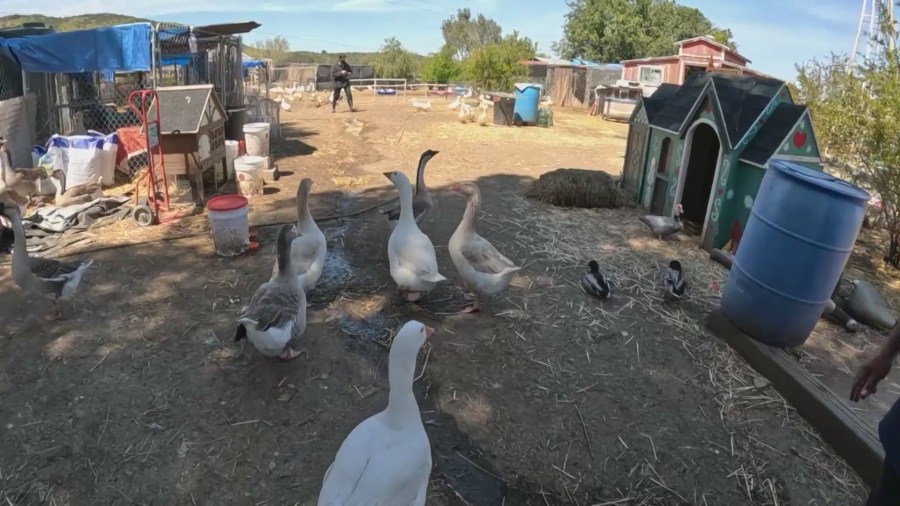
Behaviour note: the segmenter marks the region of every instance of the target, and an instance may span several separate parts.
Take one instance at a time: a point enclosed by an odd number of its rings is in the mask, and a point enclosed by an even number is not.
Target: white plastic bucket
[[[229,181],[235,177],[234,159],[238,156],[239,142],[235,140],[225,140],[225,152],[227,171],[227,177]]]
[[[118,144],[113,142],[107,141],[103,146],[104,158],[103,163],[101,166],[101,184],[105,187],[112,186],[115,182],[115,176],[116,160],[118,152]]]
[[[238,195],[221,195],[210,199],[207,203],[207,207],[210,224],[210,232],[218,255],[230,257],[242,254],[248,249],[250,243],[249,234],[249,223],[248,219],[249,209],[248,201],[245,197]]]
[[[243,130],[246,144],[247,154],[253,156],[258,156],[262,157],[269,156],[269,141],[270,127],[269,123],[257,122],[259,123],[248,123],[243,126]]]
[[[258,156],[245,155],[234,158],[234,166],[239,194],[249,198],[255,195],[261,195],[263,192],[264,180],[263,171],[265,168],[265,158]]]

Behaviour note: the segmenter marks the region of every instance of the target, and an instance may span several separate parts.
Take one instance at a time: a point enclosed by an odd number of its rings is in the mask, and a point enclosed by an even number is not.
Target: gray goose
[[[76,290],[84,273],[93,262],[92,260],[63,261],[46,258],[30,258],[27,251],[25,234],[18,209],[0,203],[0,213],[10,219],[15,238],[13,249],[12,271],[14,279],[17,285],[24,290],[53,300],[53,307],[51,311],[45,318],[49,321],[56,321],[60,319],[61,315],[59,300],[68,300]]]
[[[415,194],[413,198],[413,213],[417,226],[422,223],[436,203],[433,197],[429,192],[424,178],[424,174],[426,163],[440,152],[429,149],[422,153],[417,167],[416,178]],[[382,211],[387,217],[391,230],[395,229],[399,222],[401,207],[399,203],[396,206],[386,211]]]
[[[675,209],[674,218],[654,215],[648,215],[640,217],[640,221],[647,225],[656,236],[661,240],[672,236],[682,231],[684,226],[682,218],[683,208],[681,204],[677,204]]]

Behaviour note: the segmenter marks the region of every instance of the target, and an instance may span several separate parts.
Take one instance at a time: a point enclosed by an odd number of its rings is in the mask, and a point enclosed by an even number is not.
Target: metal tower
[[[851,55],[851,60],[858,65],[868,61],[878,60],[882,58],[884,45],[878,42],[885,39],[885,35],[882,30],[882,16],[887,16],[887,20],[893,24],[894,18],[894,0],[861,0],[861,8],[858,28]],[[893,48],[896,41],[892,38],[886,41],[888,46]]]

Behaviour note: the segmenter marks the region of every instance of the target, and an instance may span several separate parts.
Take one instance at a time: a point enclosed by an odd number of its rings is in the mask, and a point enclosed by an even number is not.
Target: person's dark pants
[[[342,88],[344,91],[347,99],[348,105],[353,110],[353,101],[351,87],[349,81],[344,81],[342,82],[335,82],[332,103],[332,110],[334,111],[341,94]]]
[[[879,437],[885,452],[885,459],[883,473],[878,485],[869,496],[866,506],[895,506],[900,505],[900,401],[896,401],[892,407],[879,424]]]

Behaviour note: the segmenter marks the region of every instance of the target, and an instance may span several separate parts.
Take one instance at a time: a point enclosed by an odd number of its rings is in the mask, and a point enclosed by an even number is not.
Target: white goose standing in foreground
[[[421,224],[436,204],[435,200],[428,190],[424,177],[425,168],[427,163],[440,152],[429,149],[422,153],[417,167],[416,178],[415,194],[413,198],[413,210],[416,223]],[[390,226],[393,231],[399,221],[401,207],[399,204],[388,210],[383,212],[387,217]]]
[[[309,178],[304,178],[298,187],[296,201],[298,221],[297,228],[299,234],[291,243],[291,261],[295,267],[304,289],[307,293],[314,288],[322,274],[327,252],[327,243],[325,235],[319,228],[310,213],[308,201],[313,181]],[[279,268],[277,258],[273,267],[272,280],[277,277]]]
[[[362,506],[367,505],[424,506],[432,463],[430,444],[413,391],[417,353],[434,330],[417,321],[410,321],[403,326],[393,340],[389,356],[389,398],[387,408],[363,421],[353,429],[340,446],[333,462],[326,471],[317,504],[321,506]]]
[[[53,307],[51,311],[45,318],[49,321],[55,321],[60,319],[61,315],[59,300],[68,300],[76,290],[84,273],[94,261],[71,261],[67,262],[45,258],[30,258],[27,251],[25,233],[18,209],[0,203],[0,214],[8,217],[15,236],[13,249],[12,270],[14,280],[19,287],[29,292],[49,298],[53,300]]]
[[[299,347],[301,338],[306,328],[306,296],[295,266],[291,260],[291,244],[296,235],[295,225],[284,225],[279,232],[276,245],[278,265],[278,273],[273,279],[263,284],[257,289],[248,305],[242,311],[236,321],[235,342],[247,338],[261,354],[269,357],[276,356],[284,360],[290,360],[301,354]]]
[[[458,271],[464,280],[475,292],[472,303],[464,307],[463,312],[468,313],[480,310],[478,295],[490,296],[505,290],[508,286],[513,273],[521,269],[497,250],[494,246],[475,231],[475,220],[481,204],[481,192],[474,183],[465,182],[452,185],[449,189],[466,195],[468,200],[464,216],[450,239],[448,247],[451,258]]]
[[[648,215],[638,218],[649,227],[654,234],[661,240],[674,235],[683,230],[683,222],[682,220],[683,208],[681,204],[677,204],[675,209],[674,218],[654,215]]]
[[[413,204],[412,189],[408,179],[402,172],[394,171],[383,174],[394,183],[398,190],[401,210],[398,223],[391,234],[388,243],[388,253],[391,275],[396,284],[402,297],[408,301],[418,301],[439,282],[447,279],[439,272],[433,243],[418,227],[413,217]]]

